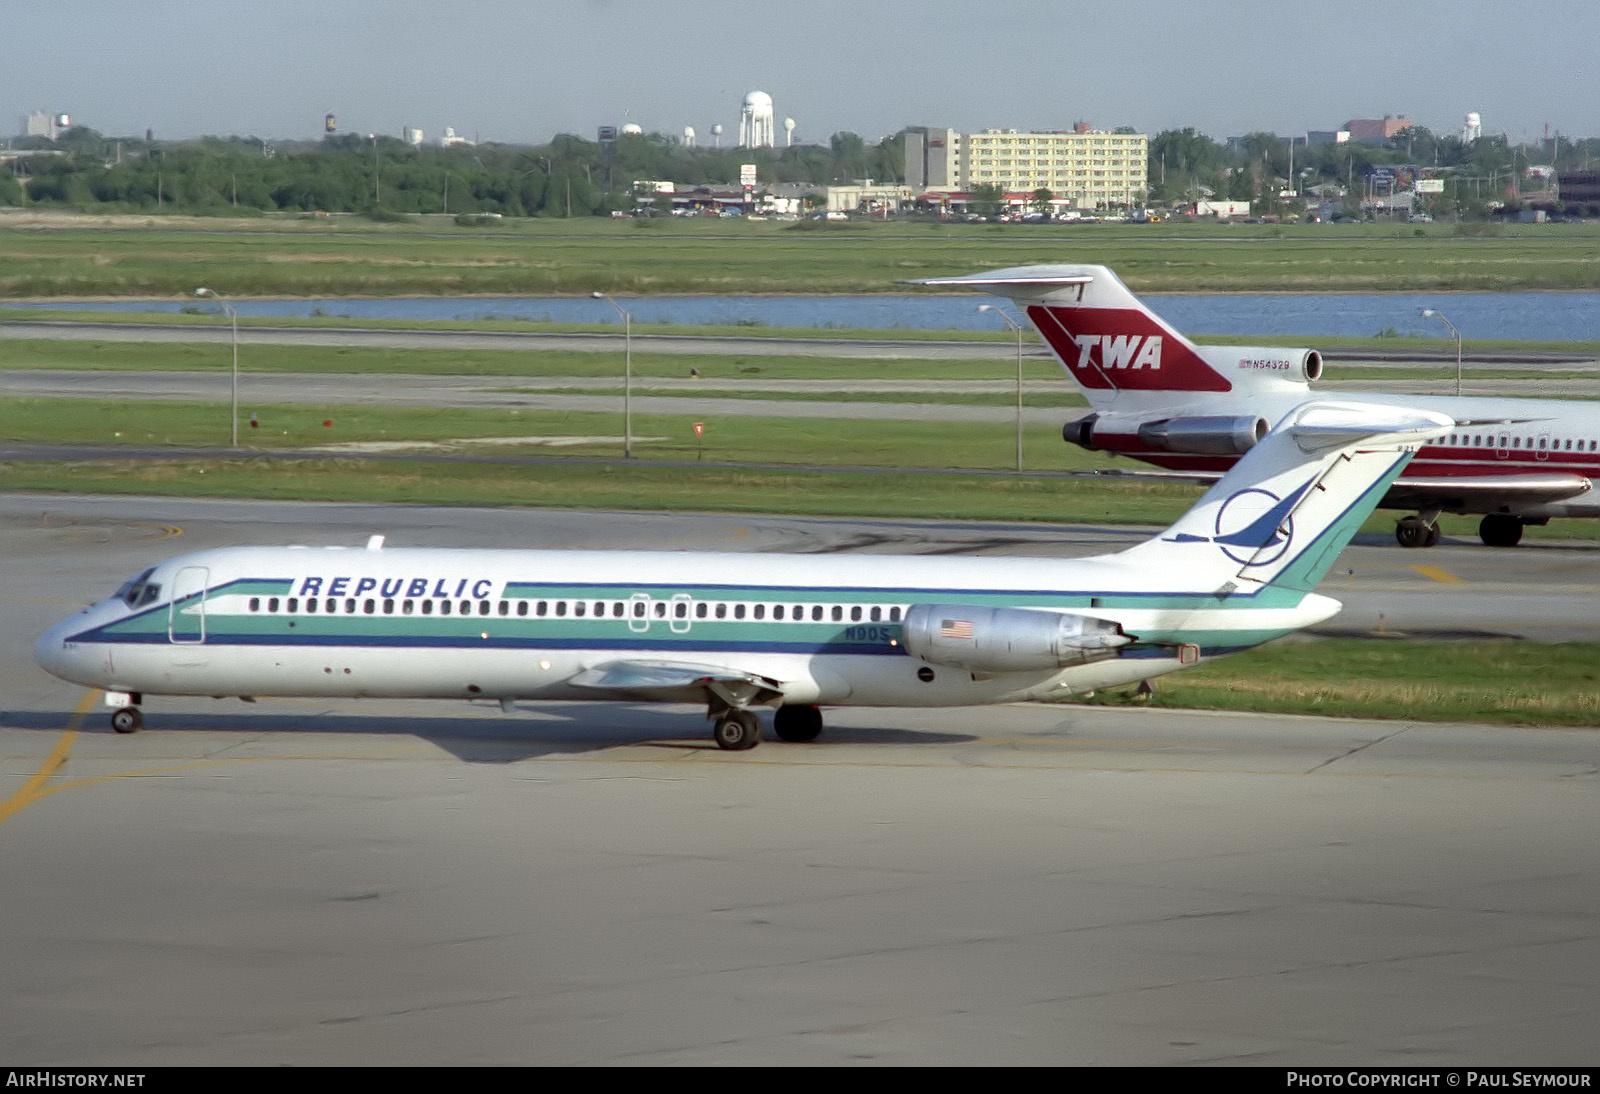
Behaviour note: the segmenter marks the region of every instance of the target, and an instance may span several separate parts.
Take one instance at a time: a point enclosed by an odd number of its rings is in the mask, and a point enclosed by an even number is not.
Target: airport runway
[[[1596,1065],[1595,1001],[1600,983],[1600,859],[1592,850],[1600,808],[1600,733],[1019,705],[967,711],[833,710],[823,742],[719,753],[692,708],[577,704],[518,713],[442,703],[151,701],[147,733],[117,738],[82,692],[33,668],[27,646],[43,627],[158,557],[223,542],[356,543],[378,530],[396,544],[428,544],[1076,554],[1120,546],[1138,533],[1089,527],[11,496],[0,501],[0,874],[0,1058],[11,1064],[1189,1064]],[[1356,547],[1339,561],[1351,585],[1391,606],[1403,592],[1495,605],[1513,627],[1530,596],[1581,601],[1594,618],[1593,546],[1507,550]],[[1412,571],[1419,554],[1458,583]]]

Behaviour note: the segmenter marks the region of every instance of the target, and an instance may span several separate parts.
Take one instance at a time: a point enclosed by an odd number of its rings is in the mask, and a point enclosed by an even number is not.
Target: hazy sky
[[[341,131],[398,133],[409,124],[435,140],[446,126],[487,141],[542,142],[563,131],[593,139],[597,125],[630,123],[675,135],[691,124],[706,144],[716,122],[733,143],[744,93],[759,88],[774,97],[780,144],[784,116],[797,119],[796,140],[822,142],[841,129],[875,140],[910,124],[1023,129],[1130,125],[1149,133],[1190,125],[1218,139],[1262,129],[1288,134],[1336,127],[1348,118],[1403,114],[1439,132],[1457,132],[1467,110],[1481,112],[1484,130],[1524,141],[1551,132],[1600,136],[1600,81],[1595,80],[1600,0],[1343,0],[1322,4],[1259,0],[1053,0],[799,0],[795,3],[680,3],[639,0],[60,0],[5,4],[6,47],[0,69],[0,132],[34,109],[61,113],[111,136],[153,131],[160,139],[232,133],[278,139],[317,137],[326,111],[336,113]]]

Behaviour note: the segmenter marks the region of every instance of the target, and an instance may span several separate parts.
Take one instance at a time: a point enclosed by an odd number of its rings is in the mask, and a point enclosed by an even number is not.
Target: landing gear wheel
[[[756,746],[760,740],[760,724],[755,715],[748,710],[727,711],[716,719],[713,729],[713,737],[719,747],[725,750],[736,751],[747,750]]]
[[[777,708],[773,718],[773,729],[780,739],[791,742],[807,742],[815,740],[823,730],[823,719],[820,711],[815,705],[785,705]]]
[[[111,727],[118,734],[132,734],[144,728],[142,714],[138,708],[129,707],[115,709],[110,718]]]
[[[1400,546],[1408,548],[1418,548],[1432,546],[1437,542],[1439,535],[1437,525],[1430,525],[1417,516],[1410,516],[1400,520],[1397,524],[1395,532],[1396,539]]]
[[[1480,538],[1485,545],[1493,547],[1512,547],[1518,544],[1523,534],[1524,524],[1518,517],[1502,514],[1487,514],[1481,522],[1479,529]]]

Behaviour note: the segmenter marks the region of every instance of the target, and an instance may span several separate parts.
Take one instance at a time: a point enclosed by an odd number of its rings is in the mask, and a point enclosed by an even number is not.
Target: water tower
[[[720,150],[720,140],[724,130],[722,123],[718,123],[713,125],[711,132],[714,138],[714,147]]]
[[[757,90],[747,94],[744,99],[740,123],[739,146],[749,148],[774,146],[773,100],[767,93]]]
[[[683,143],[685,148],[694,148],[696,141],[696,132],[693,126],[685,126],[683,130]]]
[[[1481,118],[1479,112],[1468,112],[1465,117],[1461,138],[1463,144],[1470,144],[1481,137]]]
[[[786,147],[792,147],[793,141],[793,133],[796,127],[796,121],[791,117],[786,117],[783,124],[786,135]]]
[[[643,134],[642,126],[636,123],[625,123],[620,130],[623,135],[639,136]]]

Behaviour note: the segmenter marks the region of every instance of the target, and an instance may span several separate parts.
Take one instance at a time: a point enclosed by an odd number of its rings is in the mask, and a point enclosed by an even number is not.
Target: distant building
[[[1351,140],[1351,134],[1347,129],[1329,131],[1308,131],[1305,143],[1309,146],[1321,146],[1346,143]]]
[[[1349,119],[1341,129],[1348,131],[1350,140],[1360,143],[1375,144],[1386,143],[1412,127],[1414,123],[1403,115],[1386,115],[1381,119]]]
[[[64,113],[53,114],[36,111],[28,114],[22,119],[20,135],[26,137],[42,137],[54,142],[71,124],[69,116]]]
[[[908,131],[905,142],[905,184],[917,191],[969,191],[977,185],[992,185],[1007,191],[1034,191],[1043,188],[1083,209],[1142,203],[1147,187],[1148,135],[1094,130],[1082,122],[1069,131],[1020,131],[993,129],[966,134],[939,127]]]
[[[475,142],[457,134],[453,127],[446,127],[440,141],[441,147],[452,147],[459,146],[470,147],[474,146]]]

